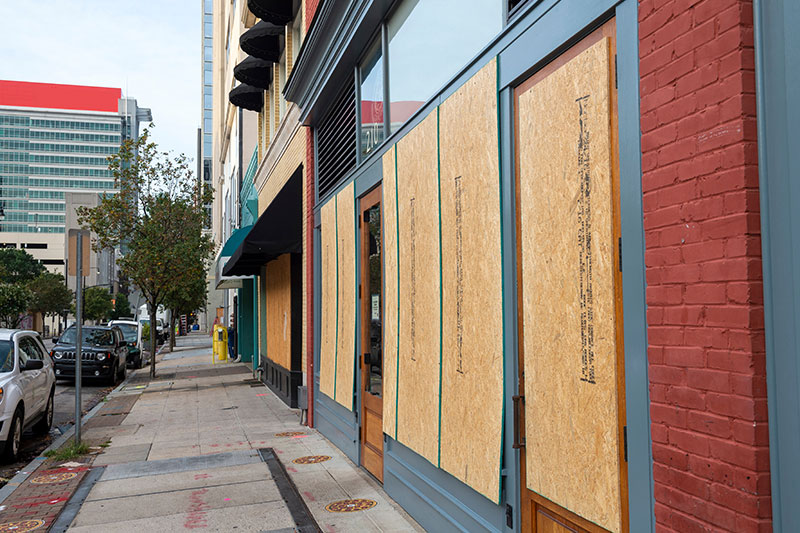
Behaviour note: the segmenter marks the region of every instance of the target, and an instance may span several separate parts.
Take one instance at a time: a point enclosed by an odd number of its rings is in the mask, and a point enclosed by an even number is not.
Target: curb
[[[20,470],[10,481],[0,489],[0,505],[47,459],[44,455],[47,451],[58,449],[72,437],[74,436],[75,430],[75,424],[73,423],[70,428],[57,438],[35,458],[27,465]],[[84,424],[90,419],[103,407],[105,398],[115,393],[119,392],[127,385],[133,374],[128,374],[125,379],[116,387],[106,395],[103,399],[81,418],[81,423]],[[160,348],[156,353],[157,357],[161,352]]]

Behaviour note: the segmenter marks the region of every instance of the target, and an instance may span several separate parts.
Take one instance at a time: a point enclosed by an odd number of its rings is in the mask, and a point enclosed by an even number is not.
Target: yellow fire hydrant
[[[212,353],[212,363],[219,361],[226,361],[228,358],[228,335],[227,330],[223,325],[215,324],[213,330]]]

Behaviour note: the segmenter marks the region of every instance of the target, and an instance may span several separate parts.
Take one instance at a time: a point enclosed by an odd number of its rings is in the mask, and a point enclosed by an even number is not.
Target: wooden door
[[[616,99],[615,23],[612,19],[574,45],[514,89],[519,324],[519,394],[515,398],[515,447],[521,450],[521,511],[523,532],[628,531],[626,458],[624,449],[625,413],[621,293],[618,149]]]
[[[379,185],[360,199],[360,210],[359,225],[361,236],[361,278],[360,283],[361,307],[361,344],[363,353],[360,359],[361,382],[362,386],[361,403],[361,464],[379,480],[383,482],[383,429],[382,416],[383,410],[382,385],[383,365],[382,332],[383,286],[381,189]]]

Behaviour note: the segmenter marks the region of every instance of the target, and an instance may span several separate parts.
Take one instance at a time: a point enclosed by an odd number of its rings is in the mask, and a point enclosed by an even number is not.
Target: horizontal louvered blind
[[[346,84],[334,100],[327,115],[321,122],[317,128],[316,140],[317,144],[317,185],[318,195],[321,197],[334,188],[338,181],[350,170],[355,166],[357,149],[356,142],[356,115],[354,82],[352,78],[347,80]]]

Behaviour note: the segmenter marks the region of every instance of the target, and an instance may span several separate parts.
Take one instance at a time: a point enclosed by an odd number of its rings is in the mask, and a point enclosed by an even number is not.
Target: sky
[[[123,94],[136,98],[139,106],[151,108],[154,122],[153,138],[162,150],[185,154],[194,161],[197,149],[197,130],[201,121],[201,0],[0,0],[0,79],[122,88]]]

